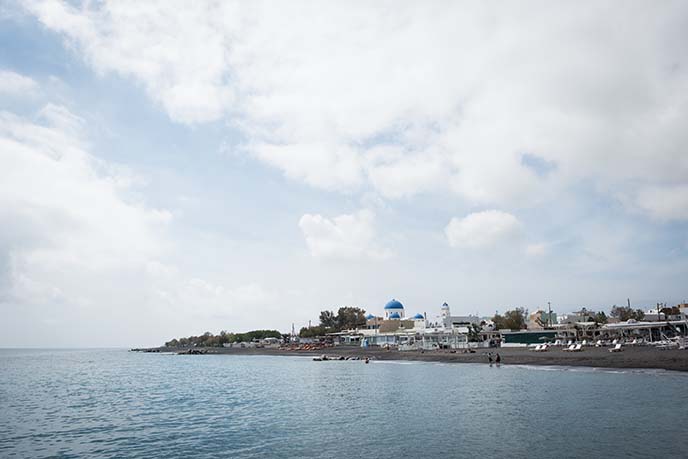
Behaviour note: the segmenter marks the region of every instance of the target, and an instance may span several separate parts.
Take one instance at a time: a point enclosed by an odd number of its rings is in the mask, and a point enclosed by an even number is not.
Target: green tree
[[[299,336],[303,338],[312,338],[327,335],[325,334],[330,333],[336,331],[332,328],[321,326],[314,326],[310,327],[304,327],[299,331]]]
[[[320,322],[320,325],[324,327],[333,328],[337,326],[337,316],[332,311],[328,310],[323,310],[325,311],[321,311],[319,318]]]
[[[506,311],[503,316],[497,313],[495,315],[492,320],[493,320],[496,329],[503,329],[518,330],[526,328],[526,320],[527,312],[524,308],[518,307],[514,309]]]
[[[480,326],[479,326],[475,324],[471,324],[468,328],[468,341],[471,342],[476,342],[480,341],[480,334],[481,330]]]
[[[365,311],[360,308],[354,307],[341,307],[338,311],[336,321],[336,326],[337,330],[352,329],[365,325],[366,321],[365,316]]]
[[[634,310],[630,307],[626,306],[618,306],[614,305],[610,311],[611,316],[616,318],[620,321],[626,321],[632,319],[640,321],[644,319],[645,315],[644,311],[642,309],[638,309]]]
[[[492,319],[494,326],[495,330],[503,329],[507,328],[505,326],[505,320],[503,316],[498,313],[495,313],[494,317]]]
[[[608,318],[603,310],[599,312],[594,315],[594,322],[598,324],[606,324],[608,320]]]

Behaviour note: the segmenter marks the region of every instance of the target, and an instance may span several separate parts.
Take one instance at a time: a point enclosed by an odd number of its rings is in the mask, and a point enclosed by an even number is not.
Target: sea
[[[688,374],[665,371],[609,370],[579,368],[380,361],[339,361],[317,362],[304,356],[177,355],[128,352],[124,350],[0,350],[0,457],[5,458],[376,458],[595,458],[607,457],[688,458]]]

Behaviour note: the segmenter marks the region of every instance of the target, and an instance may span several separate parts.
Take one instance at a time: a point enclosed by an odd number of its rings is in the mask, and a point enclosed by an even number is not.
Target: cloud
[[[90,152],[86,136],[88,122],[63,106],[47,104],[33,117],[24,117],[0,110],[0,268],[0,308],[3,312],[0,344],[68,346],[79,345],[130,345],[136,342],[157,345],[177,320],[187,327],[205,327],[210,318],[231,318],[239,323],[259,325],[251,314],[257,310],[270,313],[275,295],[256,282],[224,279],[212,281],[180,267],[184,262],[160,261],[179,258],[168,229],[174,220],[169,210],[152,208],[127,196],[141,196],[135,188],[141,181],[125,168],[102,160]],[[41,340],[40,336],[49,336],[50,341]]]
[[[425,192],[452,193],[470,203],[486,205],[533,205],[537,197],[565,191],[570,184],[586,179],[605,186],[612,194],[627,196],[637,182],[653,186],[665,180],[684,182],[688,169],[684,146],[688,141],[688,63],[681,43],[686,41],[685,3],[664,3],[660,6],[638,3],[622,10],[603,2],[585,10],[574,4],[557,3],[498,6],[482,3],[447,3],[430,7],[413,3],[297,4],[195,2],[178,9],[167,2],[86,2],[77,7],[58,1],[27,1],[27,8],[48,28],[57,32],[100,74],[114,73],[136,81],[177,122],[192,124],[226,120],[246,134],[248,152],[292,178],[318,188],[349,193],[372,187],[391,200]],[[380,147],[395,151],[380,156]],[[609,28],[610,16],[620,26]]]
[[[188,317],[218,318],[247,321],[255,320],[246,316],[258,308],[265,310],[267,305],[272,304],[276,296],[259,284],[255,282],[233,286],[225,282],[215,282],[199,277],[191,277],[177,266],[154,261],[147,262],[145,270],[145,279],[152,294],[153,306],[164,310],[168,313],[173,313]]]
[[[15,95],[13,96],[22,95],[30,95],[35,93],[39,89],[39,85],[32,79],[14,72],[0,69],[0,94]]]
[[[75,129],[81,120],[63,107],[48,105],[41,110],[39,118],[45,122],[39,124],[8,112],[0,112],[0,239],[0,298],[10,302],[31,305],[42,304],[50,300],[73,305],[94,306],[100,302],[97,292],[106,296],[98,287],[108,290],[106,277],[116,278],[129,270],[135,271],[145,260],[158,255],[165,249],[161,236],[171,215],[164,210],[152,209],[122,199],[119,183],[123,180],[86,151],[84,142]]]
[[[526,255],[536,257],[542,256],[548,253],[549,249],[549,244],[545,243],[535,243],[526,245]]]
[[[481,249],[490,248],[506,242],[515,240],[521,234],[522,226],[516,217],[508,213],[496,210],[489,210],[481,212],[472,213],[463,218],[452,218],[445,230],[446,235],[450,246],[455,248],[474,249]]]
[[[349,259],[382,259],[390,256],[389,250],[379,247],[376,242],[374,223],[375,214],[368,210],[363,210],[353,214],[341,215],[330,219],[318,214],[306,214],[301,217],[299,224],[304,236],[308,247],[312,256],[318,258]]]
[[[670,186],[652,186],[641,188],[637,193],[635,199],[635,203],[636,208],[656,219],[661,220],[688,220],[688,184],[681,184]]]

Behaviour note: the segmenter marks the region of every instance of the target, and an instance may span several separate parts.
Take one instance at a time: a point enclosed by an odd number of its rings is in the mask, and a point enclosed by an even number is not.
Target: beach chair
[[[581,344],[583,346],[587,346],[588,344],[587,340],[583,340]]]
[[[574,352],[578,352],[582,351],[582,344],[576,344],[571,351]]]
[[[531,350],[536,352],[540,351],[540,350],[543,345],[541,344],[536,345],[534,348],[531,349]]]
[[[623,351],[622,346],[622,344],[618,343],[612,348],[608,350],[610,351],[608,352],[619,352]]]
[[[562,341],[557,339],[556,341],[555,339],[554,346],[560,346],[562,345]]]
[[[563,349],[564,351],[571,352],[575,350],[576,345],[572,344],[570,344],[567,348]]]
[[[614,346],[617,346],[615,345],[619,344],[619,340],[618,339],[614,339],[611,344]]]
[[[597,340],[596,344],[594,345],[597,347],[601,347],[603,344],[602,340]]]

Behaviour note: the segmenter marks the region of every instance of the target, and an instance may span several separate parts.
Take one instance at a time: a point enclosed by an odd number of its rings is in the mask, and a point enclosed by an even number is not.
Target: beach
[[[368,357],[373,360],[399,360],[456,363],[481,363],[488,364],[488,353],[500,353],[502,365],[578,366],[584,367],[628,369],[659,369],[677,371],[688,371],[688,350],[669,349],[663,350],[648,346],[625,346],[622,352],[610,353],[608,347],[586,347],[582,352],[565,352],[562,348],[554,347],[545,352],[534,352],[525,348],[504,348],[476,349],[474,353],[464,353],[460,350],[453,352],[448,350],[426,351],[409,351],[385,350],[377,347],[365,349],[355,346],[337,346],[316,350],[289,350],[274,348],[192,348],[197,352],[206,354],[310,356],[354,357],[363,358]],[[159,347],[138,350],[146,352],[170,352],[177,353],[189,351],[188,349]]]

